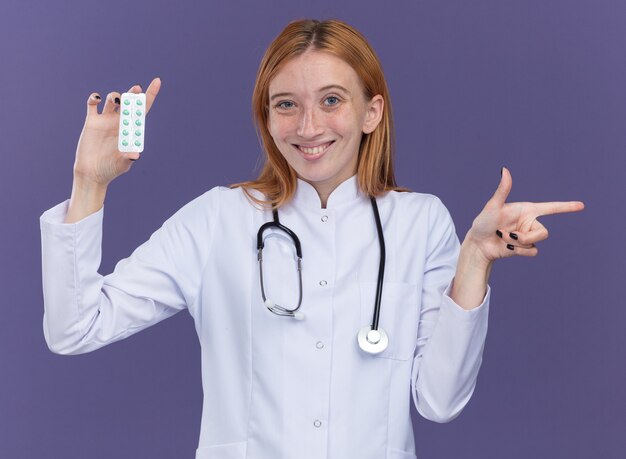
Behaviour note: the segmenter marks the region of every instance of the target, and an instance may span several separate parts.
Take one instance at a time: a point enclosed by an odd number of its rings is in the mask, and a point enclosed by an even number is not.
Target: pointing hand
[[[512,178],[508,169],[503,168],[501,181],[496,191],[480,213],[474,220],[466,239],[474,244],[487,262],[491,262],[499,258],[511,257],[515,255],[528,256],[535,256],[539,252],[535,244],[546,239],[549,231],[537,220],[539,216],[580,211],[584,209],[584,205],[581,201],[558,202],[521,202],[505,203],[512,187]]]

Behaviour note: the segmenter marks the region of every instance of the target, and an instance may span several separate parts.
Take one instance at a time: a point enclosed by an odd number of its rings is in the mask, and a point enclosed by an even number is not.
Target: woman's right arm
[[[86,122],[77,147],[71,198],[47,211],[40,217],[42,248],[42,272],[44,303],[44,335],[49,348],[54,352],[62,354],[75,354],[87,352],[124,338],[174,314],[196,300],[202,267],[207,255],[207,245],[199,246],[194,237],[198,234],[208,235],[208,220],[200,210],[217,203],[218,192],[210,193],[191,202],[175,214],[129,257],[118,262],[113,273],[103,276],[98,273],[101,257],[103,206],[107,188],[113,179],[129,170],[139,153],[121,153],[117,148],[117,132],[119,119],[115,99],[120,93],[109,93],[102,114],[97,113],[98,99],[94,93],[89,97]],[[155,79],[146,92],[146,105],[148,110],[160,88],[160,81]],[[142,89],[136,86],[129,91],[137,92]]]
[[[52,352],[69,355],[86,353],[131,336],[185,309],[189,309],[195,320],[198,316],[201,280],[210,251],[220,211],[220,188],[216,187],[186,204],[173,215],[128,257],[118,261],[112,273],[102,276],[99,271],[102,256],[102,232],[104,207],[75,223],[62,223],[69,208],[69,199],[44,212],[40,219],[42,251],[42,273],[44,306],[43,329],[46,342]]]

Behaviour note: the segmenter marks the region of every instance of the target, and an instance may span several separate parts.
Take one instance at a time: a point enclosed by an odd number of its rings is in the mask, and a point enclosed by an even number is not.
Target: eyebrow
[[[328,85],[321,88],[316,92],[321,92],[326,91],[332,89],[337,89],[346,93],[351,96],[350,90],[349,92],[347,89],[340,85],[334,84],[330,85]],[[280,97],[290,96],[294,95],[292,93],[284,92],[282,93],[278,93],[271,96],[270,101]]]

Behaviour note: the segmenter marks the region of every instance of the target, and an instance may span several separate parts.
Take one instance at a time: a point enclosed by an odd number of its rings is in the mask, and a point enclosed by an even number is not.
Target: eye
[[[333,106],[337,105],[340,101],[340,99],[336,96],[328,96],[324,101],[324,105],[329,106]]]
[[[282,101],[277,104],[276,107],[277,108],[285,110],[289,109],[294,107],[294,103],[290,101]]]

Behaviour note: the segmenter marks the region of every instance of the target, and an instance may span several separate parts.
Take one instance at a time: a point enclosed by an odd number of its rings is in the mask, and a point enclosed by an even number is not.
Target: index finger
[[[573,212],[577,212],[583,210],[585,206],[583,202],[577,201],[571,201],[567,202],[551,202],[533,203],[534,208],[534,212],[538,216]]]
[[[152,80],[145,93],[146,95],[146,115],[147,115],[160,89],[161,85],[161,80],[157,77]]]

